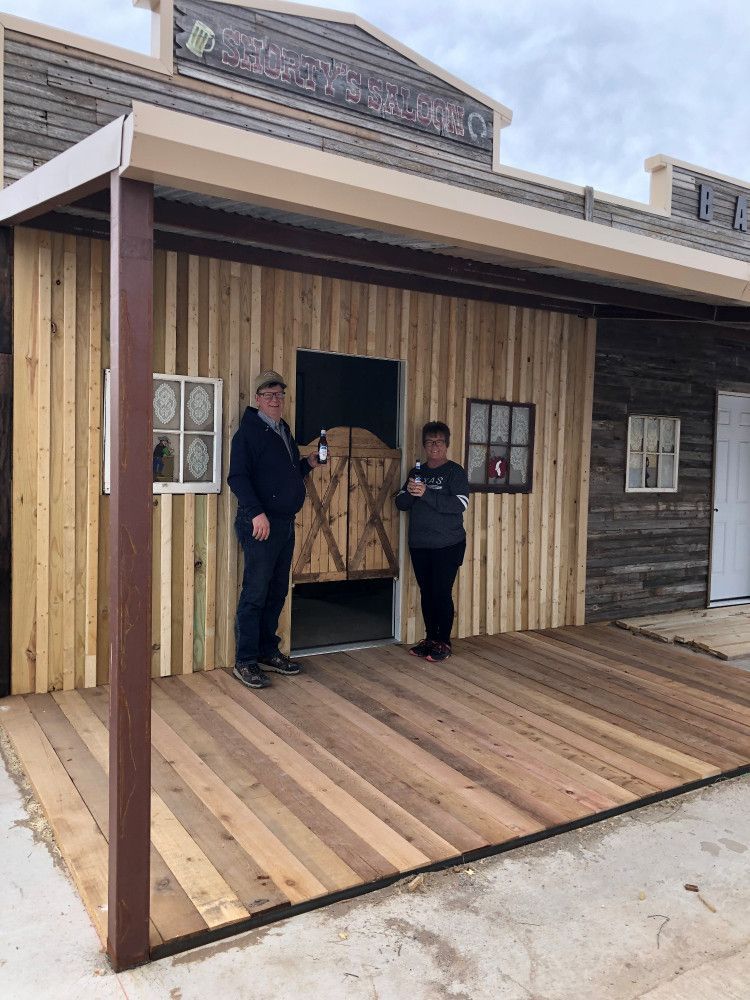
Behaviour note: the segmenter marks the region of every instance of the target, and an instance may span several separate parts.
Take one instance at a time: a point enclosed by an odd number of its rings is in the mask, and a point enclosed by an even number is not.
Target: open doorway
[[[303,350],[297,352],[295,437],[303,448],[316,442],[322,427],[328,431],[329,462],[308,479],[306,502],[297,519],[297,538],[292,574],[292,649],[299,651],[391,640],[395,633],[399,570],[398,519],[392,501],[401,473],[400,428],[400,362]]]

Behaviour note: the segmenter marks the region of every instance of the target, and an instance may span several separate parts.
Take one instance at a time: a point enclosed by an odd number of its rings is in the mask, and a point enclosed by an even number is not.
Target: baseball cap
[[[263,387],[277,384],[281,385],[283,389],[287,387],[283,377],[277,372],[272,370],[268,370],[261,373],[256,377],[254,385],[254,391],[256,395]]]

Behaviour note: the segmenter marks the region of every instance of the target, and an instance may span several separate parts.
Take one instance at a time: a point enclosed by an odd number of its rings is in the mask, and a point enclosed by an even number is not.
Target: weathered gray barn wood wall
[[[594,222],[675,242],[697,249],[750,261],[750,233],[732,229],[737,195],[750,195],[750,185],[737,185],[676,166],[673,171],[672,214],[669,218],[657,215],[644,216],[627,208],[600,201],[595,201]],[[709,184],[714,191],[716,208],[713,222],[701,221],[698,217],[699,188],[702,183]]]
[[[592,620],[706,606],[708,586],[716,389],[750,387],[750,336],[728,330],[712,333],[700,326],[603,321],[598,324],[593,412],[587,570],[586,618]],[[641,413],[680,417],[681,429],[678,493],[624,493],[628,415]]]
[[[225,4],[204,4],[182,0],[175,6],[175,56],[178,73],[261,96],[275,94],[292,106],[315,112],[328,105],[346,113],[352,124],[365,124],[385,133],[397,128],[408,143],[418,138],[415,129],[430,143],[444,132],[442,145],[446,148],[464,147],[477,153],[476,159],[486,165],[491,163],[493,111],[356,26],[251,10]],[[206,51],[190,42],[196,20],[208,39]],[[455,121],[445,105],[461,109],[463,114]],[[432,98],[439,98],[440,106],[435,116]],[[421,93],[425,98],[420,104],[416,99]]]
[[[585,217],[584,195],[525,179],[493,173],[490,153],[438,134],[427,134],[401,124],[305,97],[291,90],[281,91],[259,81],[241,79],[178,57],[175,77],[164,77],[7,31],[5,35],[5,184],[12,182],[131,108],[134,99],[347,156],[381,164],[577,218]],[[750,261],[750,234],[732,230],[730,212],[738,193],[750,193],[750,184],[735,191],[734,185],[674,167],[673,215],[668,217],[595,198],[593,205],[593,222]],[[337,50],[350,52],[359,65],[394,71],[426,87],[431,79],[436,90],[447,94],[449,87],[357,27],[280,15],[263,14],[263,20],[281,32],[286,24],[296,37],[309,36],[312,46],[326,41]],[[712,224],[697,219],[698,184],[709,181],[717,192],[718,215]]]

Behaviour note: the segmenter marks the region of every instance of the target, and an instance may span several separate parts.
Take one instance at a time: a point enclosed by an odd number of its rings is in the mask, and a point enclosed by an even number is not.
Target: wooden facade
[[[598,325],[593,417],[587,573],[587,621],[707,606],[708,598],[716,396],[719,389],[750,392],[750,338],[746,333],[729,329],[710,330],[690,324],[622,323],[611,321]],[[681,446],[677,493],[625,493],[625,481],[628,415],[632,414],[667,414],[681,419]]]
[[[243,79],[185,56],[184,44],[177,43],[174,70],[167,78],[10,30],[4,34],[4,183],[11,183],[129,110],[136,99],[347,157],[377,163],[566,216],[744,260],[750,259],[750,237],[733,229],[730,216],[738,194],[749,195],[750,186],[682,165],[670,169],[673,179],[664,204],[651,207],[514,170],[494,169],[492,151],[456,143],[437,133],[416,133],[393,116],[378,118],[344,105],[326,104],[293,87],[280,91],[273,81],[253,74]],[[227,4],[177,3],[174,34],[185,42],[183,9],[210,20],[218,10],[228,12],[235,23],[261,35],[266,32],[298,44],[301,38],[341,59],[349,59],[381,76],[388,71],[412,87],[438,88],[448,99],[466,97],[358,26],[269,11],[252,11]],[[699,184],[712,183],[717,193],[717,217],[711,224],[697,219]],[[202,205],[207,199],[194,194],[188,200]],[[484,107],[488,120],[493,111]]]
[[[12,691],[6,723],[53,822],[81,835],[70,854],[100,931],[109,850],[108,947],[116,969],[145,960],[151,948],[213,931],[276,907],[289,907],[594,816],[747,767],[747,723],[724,721],[749,699],[743,679],[672,650],[669,657],[597,625],[573,634],[559,629],[595,618],[706,604],[716,391],[750,388],[749,350],[748,331],[746,184],[658,158],[650,205],[642,205],[500,166],[496,142],[511,113],[362,22],[270,1],[264,8],[177,0],[163,5],[161,58],[138,57],[1,17],[3,142],[0,256],[0,432],[0,466],[0,588],[0,665],[10,647]],[[455,588],[457,649],[447,673],[422,667],[398,648],[326,654],[299,677],[257,697],[220,672],[234,663],[234,618],[244,565],[234,531],[236,503],[226,484],[231,441],[261,370],[276,369],[287,380],[286,418],[295,425],[299,350],[390,361],[400,365],[399,433],[386,445],[366,427],[330,427],[330,462],[311,474],[299,526],[291,583],[398,577],[395,640],[411,644],[422,635],[419,595],[392,495],[422,449],[421,426],[439,418],[452,427],[451,458],[465,464],[467,399],[503,401],[531,407],[535,419],[530,493],[472,492],[466,517],[467,551]],[[149,494],[150,375],[222,380],[220,492]],[[678,493],[626,494],[628,414],[668,414],[683,421]],[[117,386],[113,494],[103,492],[104,372],[111,366]],[[698,219],[699,185],[714,187],[715,215]],[[264,762],[262,781],[244,765],[248,750]],[[291,638],[291,597],[282,614],[283,647]],[[124,211],[119,194],[141,206],[141,219]],[[111,682],[110,713],[100,686]]]
[[[246,405],[252,402],[251,384],[256,371],[273,366],[289,378],[287,416],[293,420],[296,350],[302,348],[400,360],[405,364],[404,462],[421,451],[420,426],[429,419],[446,419],[462,442],[467,397],[518,399],[537,405],[534,492],[526,496],[474,495],[467,513],[468,549],[457,587],[457,636],[580,623],[584,612],[589,433],[595,334],[593,323],[570,316],[393,289],[160,251],[155,258],[155,371],[217,376],[224,380],[223,462],[226,474],[230,438]],[[101,373],[109,364],[106,246],[99,241],[20,229],[16,236],[15,371],[13,684],[15,693],[93,686],[107,681],[108,617],[106,594],[108,497],[101,495]],[[234,502],[226,486],[219,496],[159,496],[154,498],[153,677],[184,673],[233,663],[233,622],[242,564],[233,530]],[[418,593],[407,559],[401,552],[401,635],[396,638],[413,642],[421,630]],[[289,601],[283,627],[289,634]]]

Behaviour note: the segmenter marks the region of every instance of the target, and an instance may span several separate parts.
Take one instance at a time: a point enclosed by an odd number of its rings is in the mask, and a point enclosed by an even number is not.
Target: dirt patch
[[[55,865],[69,878],[69,874],[56,844],[52,830],[29,782],[20,760],[10,739],[4,730],[0,725],[0,756],[4,762],[8,773],[18,790],[27,817],[15,820],[12,827],[29,829],[35,843],[45,845]]]

